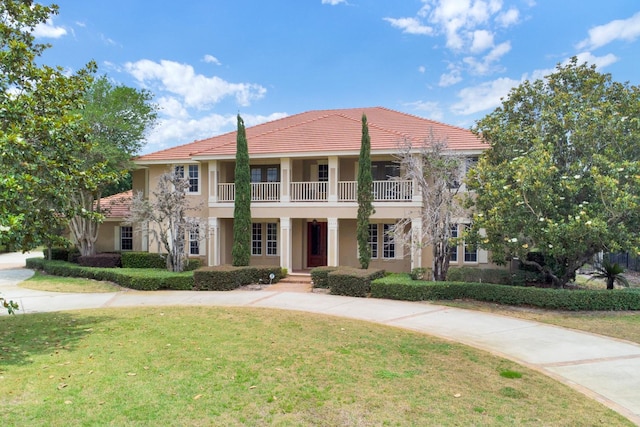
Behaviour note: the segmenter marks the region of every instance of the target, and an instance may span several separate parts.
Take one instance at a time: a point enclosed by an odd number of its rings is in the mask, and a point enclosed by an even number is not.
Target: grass
[[[63,277],[50,275],[37,271],[32,277],[20,283],[19,286],[25,288],[44,291],[55,292],[82,293],[101,293],[116,292],[121,290],[121,288],[111,283],[81,278]]]
[[[90,425],[254,426],[511,425],[584,425],[631,426],[630,422],[602,405],[541,374],[478,350],[404,330],[363,322],[304,313],[261,309],[191,307],[187,308],[155,308],[93,310],[0,317],[2,350],[0,361],[0,413],[4,425],[57,426]]]

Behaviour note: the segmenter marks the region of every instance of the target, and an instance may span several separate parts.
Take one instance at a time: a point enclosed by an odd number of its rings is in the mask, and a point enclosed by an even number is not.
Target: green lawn
[[[5,425],[54,426],[84,425],[279,426],[534,425],[633,425],[598,403],[545,376],[514,363],[471,348],[407,331],[368,323],[304,313],[258,309],[187,307],[108,309],[1,317],[0,397],[2,420]]]

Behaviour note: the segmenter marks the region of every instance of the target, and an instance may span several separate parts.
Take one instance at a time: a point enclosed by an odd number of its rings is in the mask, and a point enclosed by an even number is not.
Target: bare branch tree
[[[136,225],[136,231],[147,231],[153,235],[158,244],[158,252],[163,248],[167,255],[166,260],[167,270],[179,272],[184,270],[185,262],[187,255],[187,236],[194,232],[203,237],[206,226],[197,215],[189,216],[188,212],[201,210],[202,204],[191,206],[186,196],[189,185],[189,178],[184,178],[173,172],[166,172],[160,176],[157,186],[150,199],[145,199],[143,194],[139,191],[133,198],[129,216],[125,222]]]
[[[435,281],[445,281],[449,265],[450,245],[457,242],[452,239],[452,226],[456,225],[455,220],[464,214],[463,201],[458,195],[461,186],[464,170],[463,158],[447,152],[447,142],[436,137],[432,131],[430,137],[418,147],[413,147],[411,141],[404,140],[398,147],[397,160],[401,167],[401,180],[411,180],[414,184],[414,190],[422,195],[422,203],[419,211],[410,211],[398,221],[393,229],[395,241],[409,247],[413,251],[418,251],[431,245],[433,253],[432,269]],[[412,220],[419,218],[421,225],[421,233],[416,233],[412,226]]]

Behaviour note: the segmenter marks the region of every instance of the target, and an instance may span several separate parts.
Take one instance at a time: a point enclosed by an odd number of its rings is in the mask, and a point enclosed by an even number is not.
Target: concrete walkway
[[[33,272],[23,268],[25,258],[42,255],[35,253],[31,254],[0,254],[0,295],[18,302],[21,309],[18,313],[29,313],[91,308],[177,305],[246,306],[303,311],[361,320],[408,329],[458,342],[481,349],[532,368],[568,385],[615,410],[640,426],[640,345],[611,338],[503,316],[430,304],[376,299],[354,298],[312,293],[280,292],[271,290],[216,292],[166,291],[147,292],[129,291],[95,294],[50,293],[16,287],[17,283],[29,277]]]

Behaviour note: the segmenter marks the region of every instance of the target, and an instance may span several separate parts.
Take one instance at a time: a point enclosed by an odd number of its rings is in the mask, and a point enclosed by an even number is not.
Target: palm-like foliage
[[[592,274],[592,276],[589,281],[596,279],[604,279],[607,285],[607,289],[614,289],[614,284],[617,283],[622,286],[629,287],[629,283],[625,277],[621,274],[625,271],[617,262],[612,264],[608,259],[604,259],[601,266],[596,268],[596,272]]]

